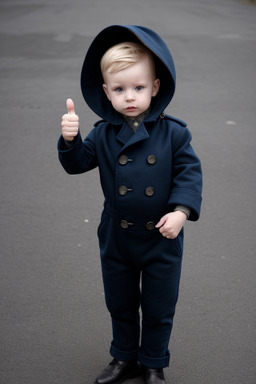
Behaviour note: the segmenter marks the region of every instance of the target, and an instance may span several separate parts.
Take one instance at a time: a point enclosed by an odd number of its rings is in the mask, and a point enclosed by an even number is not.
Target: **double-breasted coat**
[[[113,337],[110,352],[116,359],[125,361],[137,359],[146,367],[159,368],[168,366],[170,355],[168,346],[178,294],[183,247],[183,229],[176,239],[170,240],[163,237],[154,226],[164,214],[172,211],[179,204],[191,209],[190,220],[196,221],[200,214],[202,182],[201,164],[191,145],[191,134],[184,122],[164,114],[163,111],[173,96],[175,87],[175,70],[171,55],[167,47],[160,37],[146,27],[126,26],[112,26],[102,31],[95,39],[89,49],[84,62],[81,78],[82,92],[87,103],[103,120],[97,122],[84,141],[79,133],[72,147],[67,147],[62,137],[58,141],[59,158],[65,170],[71,174],[84,173],[98,166],[105,201],[98,233],[106,303],[112,319]],[[109,47],[121,41],[138,41],[145,44],[153,53],[161,84],[159,93],[152,103],[150,113],[135,133],[118,113],[112,107],[102,90],[102,79],[99,67],[100,58]],[[142,320],[140,325],[139,310],[140,306],[142,311]]]

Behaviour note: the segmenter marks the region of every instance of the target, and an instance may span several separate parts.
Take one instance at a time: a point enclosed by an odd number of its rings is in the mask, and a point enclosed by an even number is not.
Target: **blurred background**
[[[0,0],[0,178],[0,256],[0,384],[91,384],[99,372],[110,360],[111,323],[105,306],[96,233],[103,204],[103,199],[97,170],[78,176],[67,175],[58,162],[56,145],[60,132],[61,116],[66,112],[65,99],[73,98],[79,116],[82,136],[86,136],[99,118],[85,104],[80,91],[80,72],[85,54],[93,38],[104,28],[113,24],[138,24],[154,29],[166,42],[174,58],[177,72],[177,89],[173,100],[166,112],[187,122],[193,137],[192,144],[202,161],[204,180],[202,215],[199,222],[185,224],[185,247],[180,294],[170,346],[172,356],[170,368],[166,370],[167,384],[254,384],[256,379],[256,304],[255,300],[256,246],[255,178],[256,164],[255,88],[256,84],[256,1],[222,0],[73,0]],[[143,383],[139,377],[129,383]]]

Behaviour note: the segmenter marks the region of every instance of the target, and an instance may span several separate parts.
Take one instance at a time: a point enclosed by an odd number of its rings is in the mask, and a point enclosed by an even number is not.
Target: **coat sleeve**
[[[182,205],[192,209],[188,220],[195,221],[199,219],[202,199],[202,172],[201,163],[198,157],[195,153],[190,143],[192,138],[190,131],[187,128],[179,126],[177,130],[174,130],[172,141],[173,158],[172,173],[172,184],[170,197],[168,203],[171,210],[172,210],[178,205]]]
[[[62,136],[59,138],[57,147],[59,160],[65,170],[69,174],[78,174],[83,173],[95,168],[98,165],[96,151],[94,141],[94,131],[93,129],[83,142],[79,131],[79,133],[74,144],[70,147],[66,145],[64,140]]]

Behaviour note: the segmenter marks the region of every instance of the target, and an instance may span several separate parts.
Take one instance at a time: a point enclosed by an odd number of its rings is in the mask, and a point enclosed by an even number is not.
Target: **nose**
[[[135,100],[134,93],[132,90],[127,90],[126,93],[126,101],[131,102],[129,101],[133,101]]]

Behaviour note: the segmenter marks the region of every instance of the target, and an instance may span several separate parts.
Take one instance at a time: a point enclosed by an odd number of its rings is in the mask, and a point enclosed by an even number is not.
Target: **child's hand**
[[[159,228],[159,232],[165,237],[168,239],[174,239],[177,237],[186,221],[187,217],[186,214],[180,211],[175,211],[164,215],[156,225],[156,228]]]
[[[75,113],[74,103],[72,99],[67,99],[66,104],[68,113],[63,115],[61,124],[62,130],[62,134],[63,138],[67,141],[71,141],[74,140],[74,137],[77,136],[79,127],[79,117]]]

